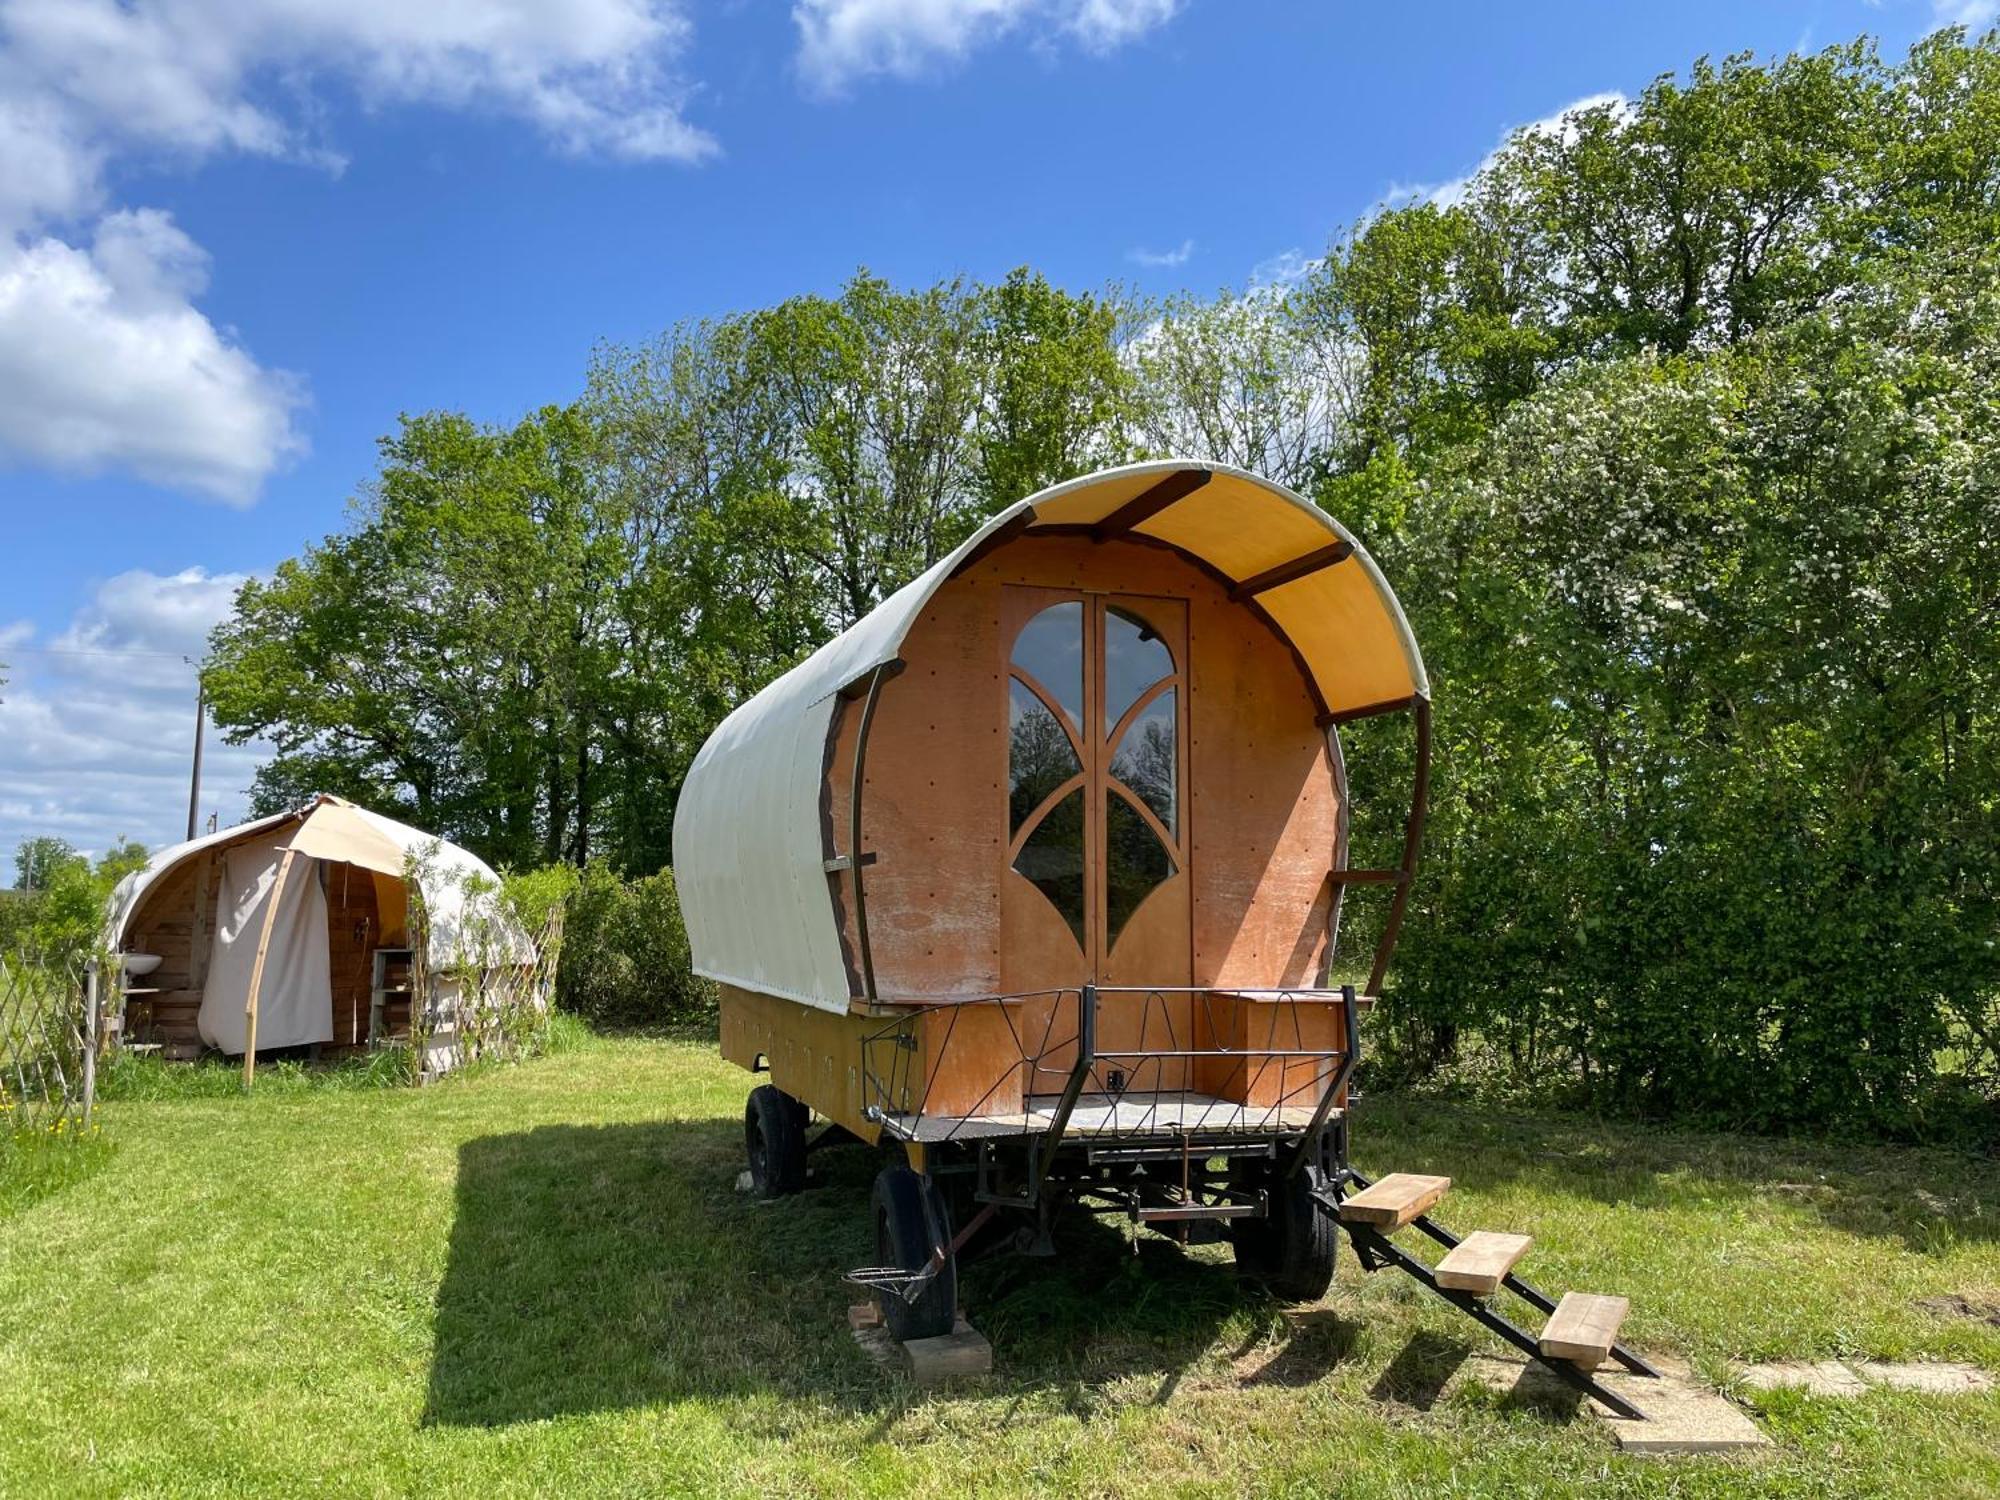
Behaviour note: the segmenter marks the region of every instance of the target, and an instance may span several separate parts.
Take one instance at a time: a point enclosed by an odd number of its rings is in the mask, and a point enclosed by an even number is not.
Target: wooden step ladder
[[[1512,1269],[1532,1244],[1532,1239],[1525,1235],[1480,1230],[1468,1235],[1437,1264],[1435,1271],[1440,1286],[1481,1296],[1491,1296],[1497,1292]]]
[[[1547,1358],[1566,1360],[1585,1369],[1595,1369],[1610,1355],[1617,1342],[1617,1333],[1630,1308],[1628,1298],[1570,1291],[1565,1293],[1542,1333],[1538,1344]]]
[[[1429,1218],[1429,1211],[1449,1192],[1451,1178],[1427,1174],[1393,1173],[1373,1182],[1348,1168],[1325,1203],[1349,1236],[1365,1271],[1396,1266],[1620,1416],[1643,1421],[1644,1413],[1624,1397],[1602,1385],[1592,1373],[1608,1358],[1637,1374],[1659,1379],[1659,1372],[1616,1339],[1630,1306],[1627,1298],[1571,1291],[1558,1304],[1513,1273],[1533,1241],[1526,1235],[1480,1230],[1461,1239]],[[1549,1317],[1538,1339],[1496,1312],[1490,1302],[1503,1287]],[[1433,1268],[1388,1238],[1410,1225],[1445,1247],[1447,1253]],[[1358,1184],[1359,1191],[1341,1194],[1347,1184]]]
[[[1367,1224],[1386,1231],[1402,1227],[1422,1215],[1448,1192],[1451,1182],[1450,1177],[1408,1173],[1391,1173],[1359,1193],[1343,1200],[1340,1205],[1340,1217],[1349,1222]]]

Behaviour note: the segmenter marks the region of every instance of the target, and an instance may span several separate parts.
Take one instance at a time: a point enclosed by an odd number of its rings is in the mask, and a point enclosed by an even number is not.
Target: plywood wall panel
[[[1001,628],[1005,585],[1182,598],[1188,600],[1189,941],[1193,983],[1237,986],[1310,984],[1321,965],[1337,807],[1325,743],[1310,693],[1289,648],[1211,576],[1167,549],[1135,543],[1031,535],[999,550],[939,590],[903,645],[907,671],[883,685],[869,750],[864,842],[880,859],[866,874],[873,953],[882,995],[963,995],[1017,991],[1057,982],[1053,941],[1002,946],[1005,879],[1006,651]],[[833,760],[830,797],[837,846],[845,851],[851,743],[859,711],[849,708]]]

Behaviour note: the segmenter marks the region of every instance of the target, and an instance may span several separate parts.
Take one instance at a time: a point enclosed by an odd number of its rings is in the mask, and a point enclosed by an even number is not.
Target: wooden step
[[[1450,1177],[1408,1173],[1391,1173],[1360,1193],[1344,1199],[1341,1205],[1341,1218],[1345,1221],[1365,1224],[1381,1229],[1395,1229],[1407,1224],[1424,1213],[1444,1196],[1451,1184]]]
[[[1482,1230],[1470,1234],[1446,1255],[1434,1269],[1439,1286],[1484,1296],[1493,1294],[1510,1271],[1531,1245],[1531,1236]]]
[[[1628,1298],[1576,1292],[1565,1293],[1539,1339],[1539,1348],[1546,1357],[1565,1359],[1584,1369],[1594,1369],[1607,1357],[1630,1307]]]

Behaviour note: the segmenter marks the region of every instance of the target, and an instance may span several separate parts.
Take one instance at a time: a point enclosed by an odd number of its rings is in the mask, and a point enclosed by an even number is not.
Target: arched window
[[[1145,603],[1096,597],[1052,603],[1031,617],[1017,635],[1009,661],[1009,825],[1011,866],[1039,889],[1066,921],[1082,952],[1094,959],[1109,952],[1147,895],[1177,872],[1182,858],[1180,707],[1184,686],[1174,651],[1144,613]]]

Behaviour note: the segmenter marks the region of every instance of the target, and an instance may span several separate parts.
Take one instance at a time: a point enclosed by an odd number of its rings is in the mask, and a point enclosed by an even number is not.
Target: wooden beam
[[[1109,540],[1132,530],[1207,484],[1212,477],[1211,471],[1204,469],[1184,469],[1168,475],[1094,525],[1090,534],[1098,541]]]
[[[1316,721],[1320,728],[1332,727],[1363,719],[1410,708],[1415,701],[1415,695],[1411,695],[1320,715]]]
[[[1354,547],[1351,542],[1341,540],[1278,565],[1237,584],[1229,591],[1232,602],[1240,602],[1344,561],[1353,555]]]
[[[956,577],[968,570],[993,552],[1019,538],[1038,519],[1034,507],[1028,507],[1012,517],[975,545],[954,567],[950,576]]]
[[[1629,1308],[1628,1298],[1570,1291],[1563,1296],[1539,1340],[1539,1347],[1544,1357],[1567,1360],[1585,1369],[1595,1369],[1610,1353]]]
[[[1486,1296],[1493,1295],[1532,1243],[1530,1236],[1483,1230],[1470,1234],[1435,1265],[1434,1273],[1439,1286]]]
[[[296,852],[288,847],[283,853],[274,882],[266,899],[266,909],[254,958],[246,1004],[246,1031],[244,1061],[244,1087],[249,1090],[254,1080],[256,1033],[261,988],[269,946],[279,903],[285,888]]]
[[[1387,1232],[1402,1227],[1423,1214],[1443,1197],[1451,1185],[1451,1177],[1398,1172],[1389,1174],[1361,1192],[1341,1201],[1339,1217],[1346,1222],[1368,1224]]]

